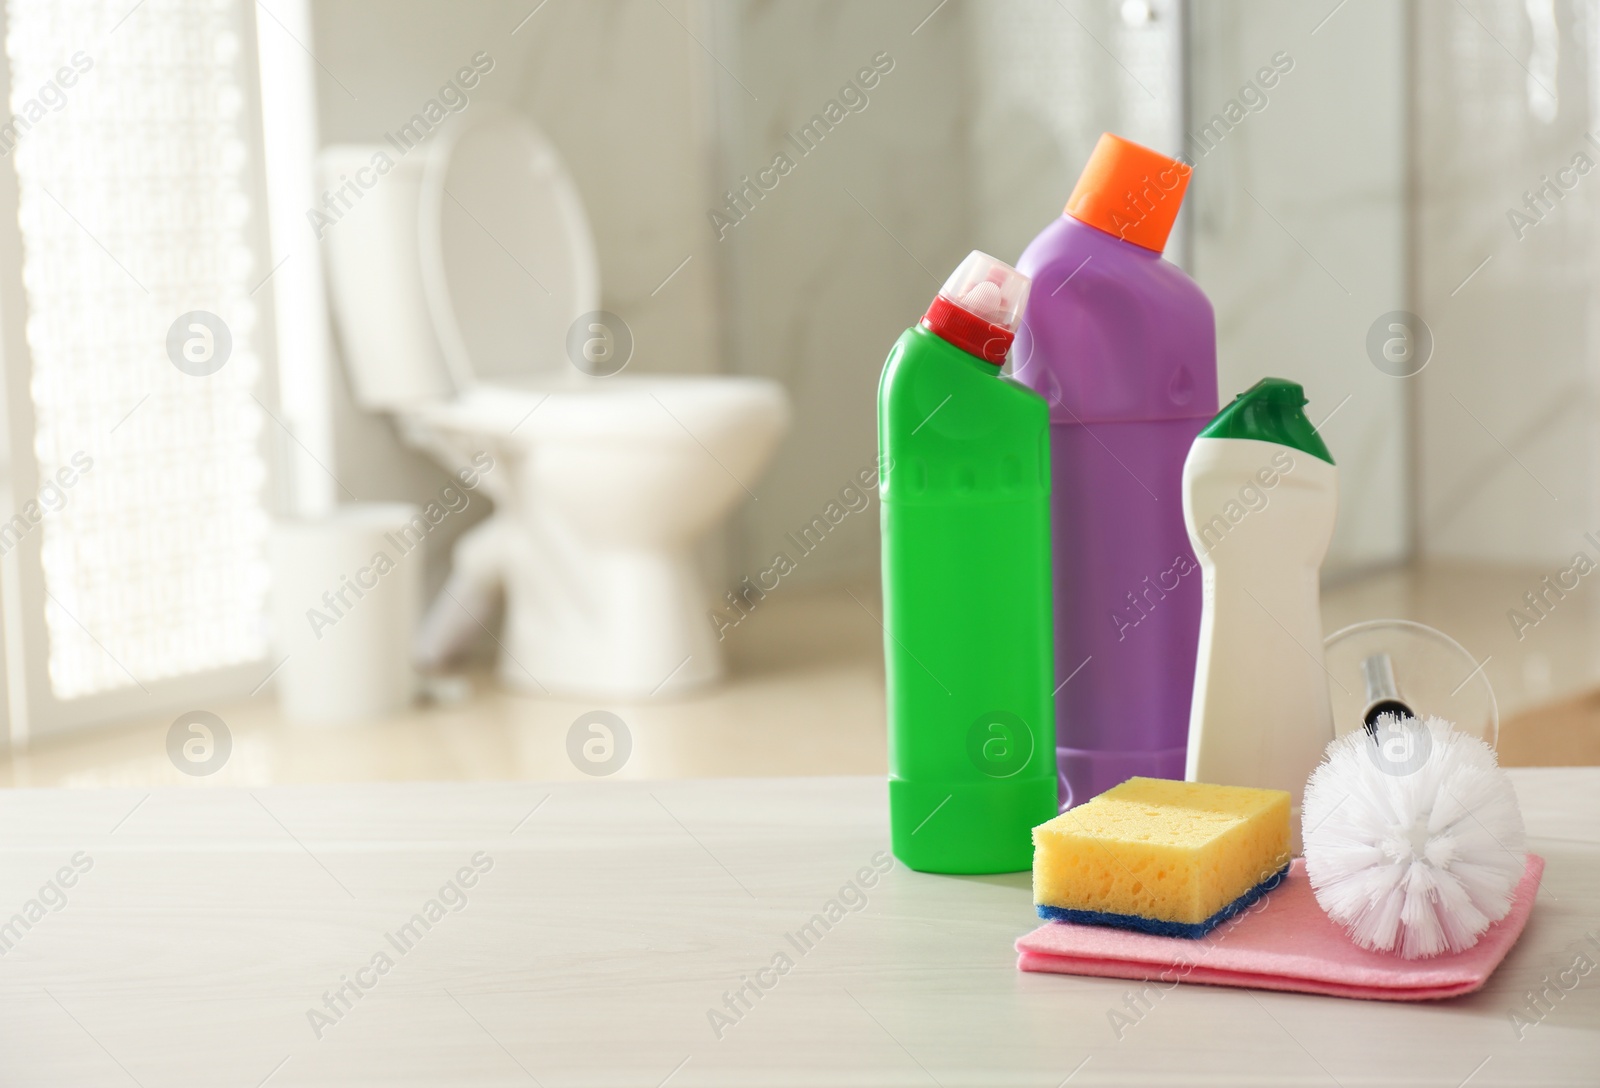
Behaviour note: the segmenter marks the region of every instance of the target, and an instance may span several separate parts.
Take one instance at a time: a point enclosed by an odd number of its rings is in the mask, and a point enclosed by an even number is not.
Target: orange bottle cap
[[[1157,253],[1162,252],[1182,202],[1193,167],[1109,133],[1103,133],[1093,151],[1065,207],[1065,213],[1086,224]]]

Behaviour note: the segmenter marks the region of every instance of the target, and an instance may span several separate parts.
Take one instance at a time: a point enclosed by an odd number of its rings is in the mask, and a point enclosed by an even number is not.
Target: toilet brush
[[[1526,865],[1524,825],[1512,785],[1489,745],[1434,716],[1424,721],[1384,714],[1370,726],[1334,740],[1306,786],[1303,811],[1304,867],[1319,905],[1362,947],[1413,959],[1461,951],[1474,945],[1489,926],[1506,915]]]

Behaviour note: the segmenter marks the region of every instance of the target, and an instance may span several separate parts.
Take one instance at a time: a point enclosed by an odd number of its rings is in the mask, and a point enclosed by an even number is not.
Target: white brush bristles
[[[1319,905],[1365,949],[1397,952],[1408,960],[1471,948],[1490,925],[1506,915],[1526,865],[1524,824],[1512,784],[1487,744],[1438,718],[1421,721],[1383,717],[1374,734],[1362,730],[1335,740],[1306,784],[1302,819],[1305,869]]]

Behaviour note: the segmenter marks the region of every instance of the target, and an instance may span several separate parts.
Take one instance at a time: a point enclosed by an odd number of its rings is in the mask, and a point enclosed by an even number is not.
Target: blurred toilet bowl
[[[487,625],[497,598],[505,603],[499,674],[510,685],[536,692],[597,697],[635,697],[674,692],[718,677],[722,666],[695,547],[748,494],[788,424],[788,403],[779,384],[755,377],[623,376],[632,334],[615,316],[598,313],[599,287],[593,240],[583,206],[555,151],[530,123],[486,108],[471,120],[396,158],[396,148],[381,145],[329,147],[319,162],[337,219],[323,227],[334,310],[356,400],[365,409],[392,415],[408,442],[433,454],[452,474],[490,457],[493,467],[473,474],[496,508],[457,543],[450,580],[430,610],[418,640],[420,664],[436,667]]]

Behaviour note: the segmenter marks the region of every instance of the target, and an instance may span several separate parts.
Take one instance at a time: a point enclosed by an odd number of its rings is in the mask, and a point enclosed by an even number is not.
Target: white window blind
[[[38,477],[44,482],[87,456],[93,463],[40,522],[50,685],[58,699],[73,699],[254,661],[266,655],[266,468],[262,455],[263,407],[254,394],[261,375],[260,323],[253,292],[269,273],[252,248],[254,126],[245,107],[249,68],[242,41],[246,8],[232,0],[6,0],[12,134],[0,124],[0,145],[16,169]],[[168,334],[176,319],[195,310],[217,315],[232,341],[225,363],[206,377],[184,373],[168,355]]]

